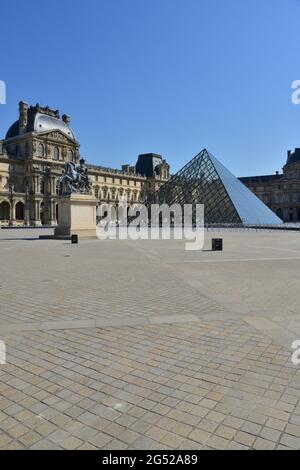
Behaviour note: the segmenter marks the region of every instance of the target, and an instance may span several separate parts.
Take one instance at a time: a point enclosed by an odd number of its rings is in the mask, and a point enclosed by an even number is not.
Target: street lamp
[[[13,226],[13,198],[14,184],[15,184],[13,172],[14,172],[14,165],[10,164],[9,167],[9,175],[8,182],[10,198],[10,215],[9,226]]]

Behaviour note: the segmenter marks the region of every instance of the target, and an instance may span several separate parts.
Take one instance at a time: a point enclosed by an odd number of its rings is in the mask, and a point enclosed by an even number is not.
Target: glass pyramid
[[[205,224],[261,225],[273,225],[282,224],[281,220],[257,197],[227,169],[210,153],[204,149],[195,157],[157,191],[149,202],[154,203],[161,204],[165,203],[171,205],[176,203],[181,205],[188,204],[204,204]]]

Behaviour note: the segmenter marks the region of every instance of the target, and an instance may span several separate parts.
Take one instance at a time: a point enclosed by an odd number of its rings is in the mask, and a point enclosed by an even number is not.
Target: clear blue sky
[[[118,167],[123,163],[135,163],[138,153],[159,152],[171,163],[173,173],[203,148],[207,148],[237,175],[265,174],[280,170],[285,160],[287,149],[300,146],[300,107],[291,103],[291,82],[300,78],[300,0],[90,0],[12,1],[3,0],[0,6],[0,42],[1,46],[0,79],[5,80],[7,87],[7,105],[0,105],[0,136],[3,137],[8,127],[17,117],[19,100],[23,99],[31,104],[40,103],[70,114],[73,128],[81,144],[82,155],[87,157],[89,162]]]

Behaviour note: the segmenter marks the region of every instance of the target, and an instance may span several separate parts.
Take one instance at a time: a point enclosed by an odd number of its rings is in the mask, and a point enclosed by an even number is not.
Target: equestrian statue
[[[85,165],[85,159],[80,159],[80,164],[76,164],[73,162],[66,162],[65,165],[64,174],[57,179],[57,191],[58,195],[69,195],[74,192],[81,193],[90,193],[92,187],[92,183],[91,179],[87,174],[87,168]]]

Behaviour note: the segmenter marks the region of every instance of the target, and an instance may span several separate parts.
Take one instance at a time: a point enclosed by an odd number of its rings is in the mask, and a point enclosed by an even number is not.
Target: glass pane
[[[270,224],[279,224],[283,222],[261,201],[212,155],[205,148],[177,173],[170,178],[153,196],[148,199],[148,204],[155,203],[161,204],[165,203],[171,205],[177,203],[181,205],[186,204],[204,204],[205,216],[205,224],[255,224],[259,225]]]

